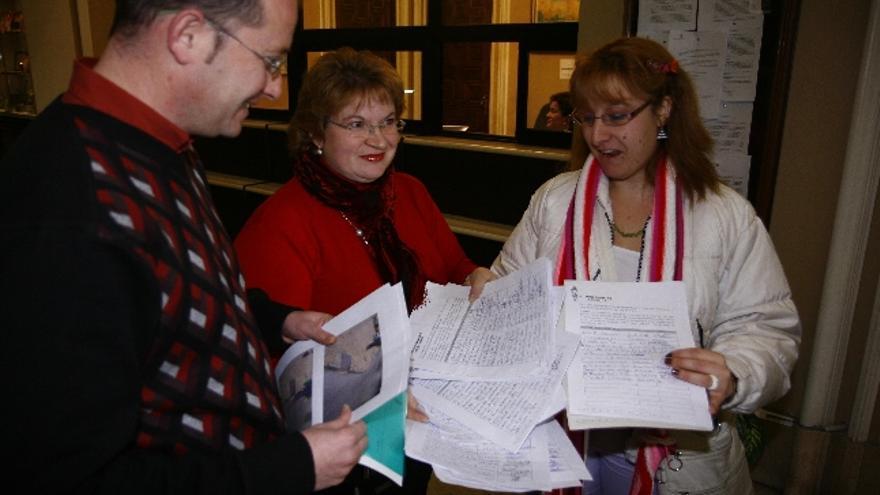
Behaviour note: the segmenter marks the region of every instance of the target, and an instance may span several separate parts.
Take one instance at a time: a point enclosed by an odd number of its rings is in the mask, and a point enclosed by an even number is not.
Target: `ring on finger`
[[[709,391],[713,391],[718,389],[720,381],[718,377],[713,374],[708,374],[709,377],[711,381],[709,386],[705,388]]]

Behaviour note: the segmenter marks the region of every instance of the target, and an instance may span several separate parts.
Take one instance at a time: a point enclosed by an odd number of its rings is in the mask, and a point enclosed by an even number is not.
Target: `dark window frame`
[[[566,148],[570,148],[571,138],[568,133],[539,131],[530,128],[530,120],[527,114],[529,54],[544,52],[569,52],[574,56],[577,49],[578,22],[476,25],[470,26],[444,26],[441,22],[441,1],[428,1],[427,26],[329,29],[303,29],[301,15],[296,29],[292,50],[288,56],[288,90],[291,110],[252,109],[251,118],[270,120],[289,120],[307,67],[307,52],[329,51],[347,46],[360,50],[389,51],[417,51],[422,53],[422,115],[420,120],[408,120],[407,132],[422,135],[435,135],[480,140]],[[519,46],[517,73],[517,104],[515,136],[443,131],[442,126],[442,44],[454,42],[516,42]]]

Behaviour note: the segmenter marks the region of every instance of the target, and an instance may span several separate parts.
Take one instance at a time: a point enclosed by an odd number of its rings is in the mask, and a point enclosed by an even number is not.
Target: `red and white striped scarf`
[[[601,198],[605,198],[605,208],[611,213],[608,199],[608,181],[596,160],[590,155],[581,171],[573,197],[568,209],[555,271],[556,284],[562,285],[565,279],[594,280],[601,278],[601,273],[611,271],[613,267],[601,266],[601,251],[610,252],[611,235],[602,212],[597,207]],[[678,187],[674,172],[668,164],[664,153],[659,157],[655,173],[653,209],[651,215],[650,228],[646,229],[641,258],[646,261],[640,265],[639,280],[649,282],[682,280],[684,241],[682,190]],[[674,446],[658,444],[643,444],[639,449],[630,495],[651,495],[654,487],[654,475],[661,462]],[[579,451],[583,450],[583,432],[568,432]],[[578,495],[581,489],[565,489],[565,495]],[[656,431],[651,434],[661,439],[666,435]],[[613,259],[605,256],[606,263]],[[601,246],[603,242],[610,245]]]
[[[610,239],[603,215],[596,208],[600,196],[607,198],[608,181],[595,159],[590,155],[581,171],[574,195],[568,209],[565,226],[556,265],[556,283],[561,285],[565,279],[591,280],[610,268],[600,266],[599,244],[596,240]],[[658,160],[655,175],[654,202],[650,225],[645,234],[645,251],[642,255],[645,261],[639,274],[639,280],[651,282],[682,279],[682,271],[684,240],[682,193],[676,181],[674,171],[668,166],[664,153]]]

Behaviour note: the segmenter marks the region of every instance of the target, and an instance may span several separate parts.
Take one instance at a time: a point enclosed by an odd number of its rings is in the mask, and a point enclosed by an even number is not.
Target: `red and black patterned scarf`
[[[401,241],[392,220],[395,200],[392,185],[394,173],[392,166],[377,180],[364,184],[352,182],[333,172],[323,159],[307,152],[301,155],[297,165],[296,172],[305,189],[323,204],[344,214],[354,226],[362,231],[364,240],[381,278],[390,283],[402,282],[409,311],[422,302],[426,280],[420,269],[415,253]]]

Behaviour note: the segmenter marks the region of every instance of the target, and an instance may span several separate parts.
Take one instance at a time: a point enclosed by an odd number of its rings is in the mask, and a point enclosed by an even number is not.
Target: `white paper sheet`
[[[649,31],[690,30],[696,29],[697,23],[697,0],[640,0],[639,5],[637,30],[640,34]]]
[[[548,438],[548,446],[550,457],[550,479],[554,487],[564,487],[581,486],[584,480],[593,480],[586,467],[584,460],[574,447],[562,427],[554,419],[538,427],[546,427]]]
[[[672,30],[669,35],[668,49],[693,79],[699,98],[701,116],[705,119],[716,118],[720,110],[722,79],[726,57],[726,35],[722,32],[706,32],[678,31]]]
[[[450,417],[438,411],[426,408],[432,422],[426,423],[409,422],[407,433],[407,456],[432,464],[436,475],[442,482],[480,489],[505,492],[544,491],[563,486],[573,486],[573,478],[589,476],[583,463],[571,460],[578,457],[574,448],[565,436],[550,430],[555,422],[543,424],[534,429],[520,450],[514,454],[484,439]],[[554,443],[551,455],[550,441]]]
[[[749,175],[751,163],[751,156],[739,153],[720,153],[715,155],[713,160],[720,179],[726,184],[735,190],[744,197],[747,197],[748,193]]]
[[[754,105],[750,102],[733,102],[723,101],[721,105],[720,112],[716,118],[703,121],[704,125],[709,132],[715,144],[714,150],[715,154],[730,153],[748,154],[749,137],[751,126],[753,109]]]
[[[601,427],[660,427],[682,429],[711,430],[712,426],[705,389],[674,378],[664,360],[665,355],[672,350],[694,346],[693,335],[690,328],[683,282],[637,283],[566,281],[565,321],[569,331],[580,331],[582,343],[566,377],[569,388],[568,420],[570,429]]]
[[[712,31],[725,30],[732,22],[741,21],[749,21],[759,17],[764,17],[760,9],[760,0],[699,0],[699,7],[697,29],[700,30]],[[756,8],[755,2],[759,3]]]
[[[407,429],[406,451],[408,456],[432,464],[436,475],[443,481],[468,486],[475,481],[492,486],[510,486],[521,485],[521,491],[549,484],[549,466],[547,460],[546,438],[539,435],[532,435],[520,451],[512,453],[484,439],[450,417],[428,407],[426,411],[431,419],[429,423],[408,422]],[[452,477],[443,476],[446,469],[455,473]]]
[[[750,19],[734,21],[730,23],[727,34],[727,45],[725,66],[723,76],[722,99],[729,101],[751,101],[755,100],[763,29],[763,16],[758,15]]]
[[[466,298],[470,288],[461,286],[428,284],[425,304],[412,313],[411,321],[415,334],[415,340],[412,347],[413,367],[440,373],[446,379],[505,380],[512,376],[528,374],[548,367],[553,357],[553,324],[550,262],[543,257],[514,273],[486,284],[481,296],[471,305]]]
[[[522,381],[491,382],[434,380],[412,380],[412,389],[420,401],[442,411],[489,440],[511,451],[518,450],[537,423],[562,409],[548,410],[548,404],[552,407],[560,405],[557,394],[564,375],[573,358],[580,336],[563,331],[558,337],[557,353],[550,370],[544,377]]]
[[[583,460],[568,439],[563,430],[555,420],[535,427],[539,434],[546,436],[548,453],[549,469],[549,486],[531,488],[525,487],[521,484],[509,485],[493,485],[459,476],[455,471],[440,467],[438,477],[446,483],[467,486],[472,488],[497,492],[550,491],[558,488],[573,487],[580,487],[585,480],[593,480]]]

